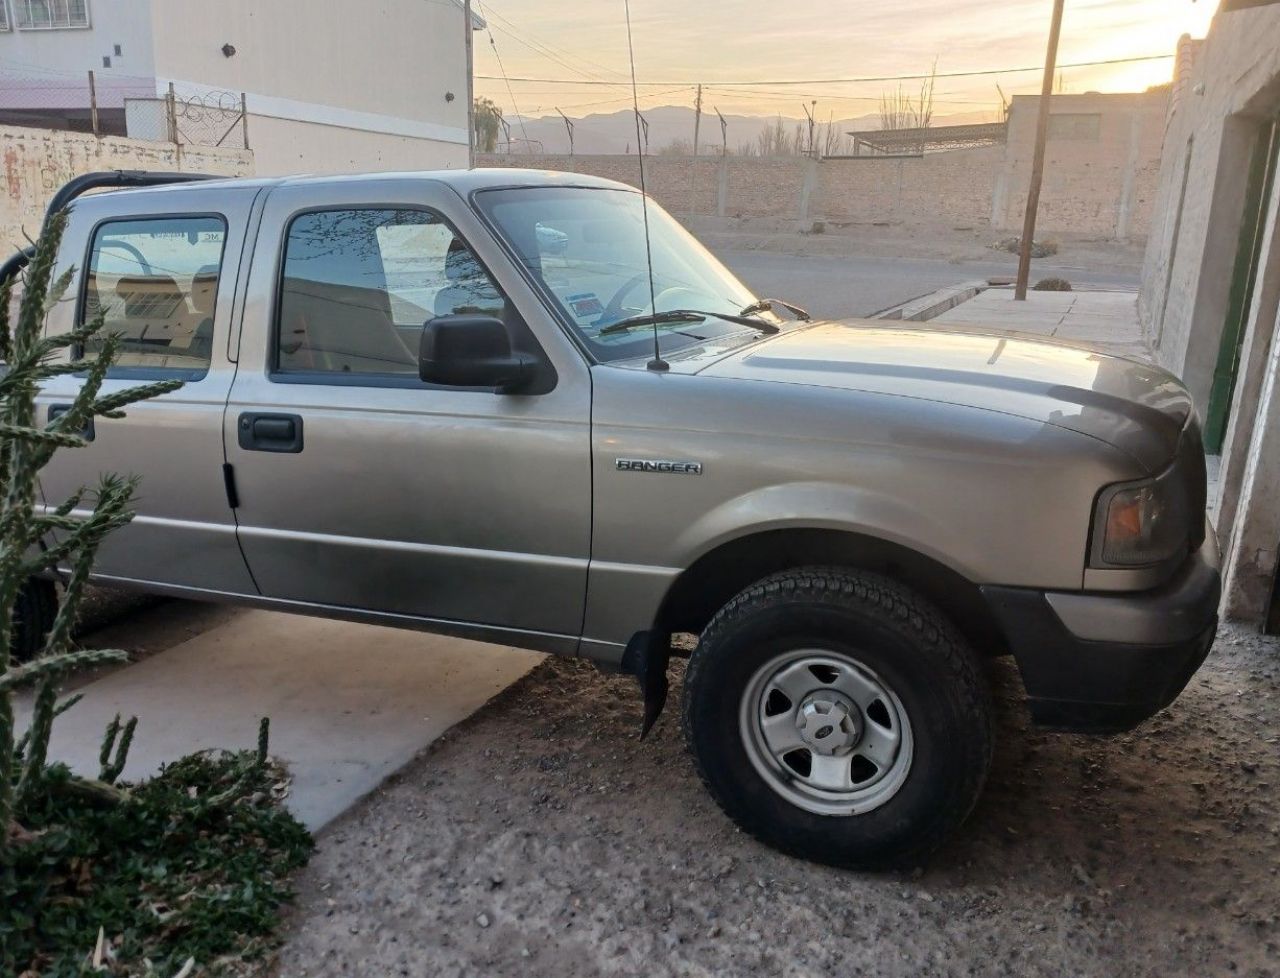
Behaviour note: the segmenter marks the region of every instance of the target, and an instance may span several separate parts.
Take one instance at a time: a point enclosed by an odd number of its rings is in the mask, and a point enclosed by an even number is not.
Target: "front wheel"
[[[973,652],[941,613],[909,589],[876,574],[833,568],[808,568],[773,575],[744,590],[719,612],[702,635],[685,675],[684,731],[702,779],[719,804],[744,830],[778,849],[824,864],[876,870],[917,864],[959,826],[975,804],[989,767],[992,744],[989,695]]]

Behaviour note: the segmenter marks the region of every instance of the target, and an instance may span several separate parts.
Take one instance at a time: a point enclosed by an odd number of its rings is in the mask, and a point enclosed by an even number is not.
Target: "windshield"
[[[629,190],[539,187],[478,192],[478,205],[549,295],[594,355],[605,362],[649,356],[653,347],[653,327],[647,326],[601,335],[609,325],[634,317],[680,309],[736,315],[757,298],[669,215],[650,200],[648,207],[654,302],[650,294],[641,194]],[[668,322],[656,326],[663,356],[713,346],[738,345],[761,335],[746,325],[709,318],[699,322]],[[767,324],[781,321],[767,311],[759,318]]]

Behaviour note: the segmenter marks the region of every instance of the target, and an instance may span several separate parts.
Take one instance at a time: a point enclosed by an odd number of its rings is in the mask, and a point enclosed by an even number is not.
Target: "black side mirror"
[[[531,357],[512,350],[510,338],[504,322],[491,316],[468,314],[439,316],[426,323],[421,334],[419,353],[419,376],[425,382],[447,386],[495,388],[498,393],[516,393],[533,378],[535,363]]]

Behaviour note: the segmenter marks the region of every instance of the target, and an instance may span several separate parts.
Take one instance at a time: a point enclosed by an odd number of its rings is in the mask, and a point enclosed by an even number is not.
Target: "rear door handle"
[[[238,444],[243,450],[282,453],[300,453],[303,449],[303,419],[300,415],[248,412],[243,412],[238,418]]]
[[[48,410],[48,421],[52,422],[59,417],[71,410],[74,405],[67,403],[51,404]],[[96,435],[93,418],[91,416],[79,433],[87,441],[93,441]]]

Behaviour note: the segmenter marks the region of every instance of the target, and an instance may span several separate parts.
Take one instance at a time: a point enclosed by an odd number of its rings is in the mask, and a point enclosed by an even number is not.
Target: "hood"
[[[1125,358],[1019,334],[978,330],[957,331],[918,324],[886,324],[881,321],[823,323],[785,333],[722,358],[697,372],[707,376],[770,381],[873,392],[932,400],[1016,415],[1101,439],[1128,453],[1153,472],[1162,469],[1175,454],[1180,434],[1193,407],[1189,394],[1176,378],[1159,368]]]

